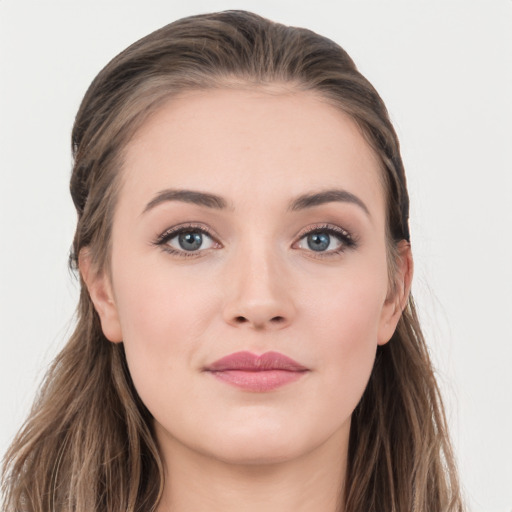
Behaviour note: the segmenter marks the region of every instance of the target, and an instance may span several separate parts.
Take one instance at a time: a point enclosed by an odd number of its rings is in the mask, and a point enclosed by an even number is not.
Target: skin
[[[344,483],[350,419],[369,379],[378,344],[387,343],[394,331],[408,294],[413,268],[408,244],[399,247],[395,293],[390,294],[385,233],[385,199],[378,160],[352,120],[316,95],[275,86],[269,89],[199,91],[171,99],[143,125],[126,149],[121,188],[113,222],[111,274],[92,272],[86,250],[81,255],[80,267],[108,339],[124,343],[129,368],[138,393],[154,417],[156,434],[165,464],[166,483],[159,511],[262,511],[338,511],[337,500]],[[203,369],[220,358],[243,349],[258,354],[277,350],[309,369],[299,380],[269,392],[249,392],[221,382]],[[211,231],[200,250],[188,252],[188,258],[164,249],[181,251],[177,237],[162,245],[155,243],[167,229],[189,223]],[[155,196],[165,189],[183,189],[214,194],[224,198],[227,208],[217,209],[182,201],[164,201],[148,209]],[[289,209],[290,201],[304,194],[318,193],[327,189],[343,189],[358,197],[368,210],[353,202],[334,201],[295,211]],[[353,246],[331,234],[327,251],[311,250],[305,231],[327,226],[349,232]]]

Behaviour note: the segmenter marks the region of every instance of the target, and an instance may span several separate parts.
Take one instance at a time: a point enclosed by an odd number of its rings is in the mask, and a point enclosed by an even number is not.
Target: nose
[[[277,330],[285,328],[292,322],[295,315],[295,307],[293,301],[293,287],[284,263],[279,261],[275,254],[270,251],[265,253],[252,251],[252,253],[239,256],[237,262],[233,262],[228,273],[229,291],[223,314],[225,321],[232,326],[249,328],[256,330]]]

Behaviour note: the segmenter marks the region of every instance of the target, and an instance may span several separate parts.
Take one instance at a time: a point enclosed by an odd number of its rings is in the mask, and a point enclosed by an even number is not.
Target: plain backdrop
[[[343,46],[385,99],[401,141],[410,190],[412,240],[416,263],[414,291],[445,399],[466,497],[474,512],[510,512],[512,508],[512,203],[512,0],[389,0],[285,1],[246,0],[172,1],[167,0],[77,1],[0,0],[0,408],[0,453],[4,452],[28,411],[45,369],[71,332],[78,288],[76,278],[67,270],[67,257],[74,229],[75,213],[67,190],[71,167],[70,134],[74,116],[87,86],[107,61],[135,40],[180,17],[214,10],[248,9],[280,22],[307,27],[330,37]]]

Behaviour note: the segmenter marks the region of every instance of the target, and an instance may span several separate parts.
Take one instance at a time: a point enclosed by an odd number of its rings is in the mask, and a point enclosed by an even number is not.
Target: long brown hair
[[[115,208],[124,148],[145,119],[172,95],[192,89],[260,86],[278,82],[288,84],[292,89],[314,91],[353,118],[380,159],[387,197],[387,222],[390,269],[398,242],[408,239],[408,196],[398,140],[383,102],[371,84],[359,73],[349,55],[335,43],[306,29],[288,27],[240,10],[184,18],[164,27],[133,44],[114,59],[101,71],[88,89],[77,115],[72,135],[74,165],[70,190],[79,216],[70,262],[76,270],[80,250],[87,247],[98,272],[108,271],[111,224]],[[3,474],[4,511],[53,512],[146,512],[156,509],[163,487],[163,470],[149,412],[139,398],[129,375],[122,344],[109,343],[105,337],[87,290],[82,282],[75,332],[50,369],[26,423],[6,455]],[[345,495],[339,497],[346,512],[462,511],[463,507],[440,394],[411,297],[389,344],[379,347],[368,386],[352,416]]]

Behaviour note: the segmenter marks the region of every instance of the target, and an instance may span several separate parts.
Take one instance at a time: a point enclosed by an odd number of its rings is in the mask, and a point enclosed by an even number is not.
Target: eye
[[[167,242],[171,247],[187,251],[196,251],[209,248],[213,246],[213,240],[205,233],[198,231],[183,231],[170,238]]]
[[[332,226],[326,226],[324,227],[316,227],[303,234],[296,246],[297,248],[315,252],[318,253],[337,254],[348,248],[355,246],[355,242],[349,233],[345,230],[341,228]]]
[[[175,227],[168,230],[159,236],[155,244],[162,247],[167,252],[181,256],[194,256],[202,251],[220,246],[220,244],[213,239],[205,228],[193,226],[183,226],[181,227]]]

